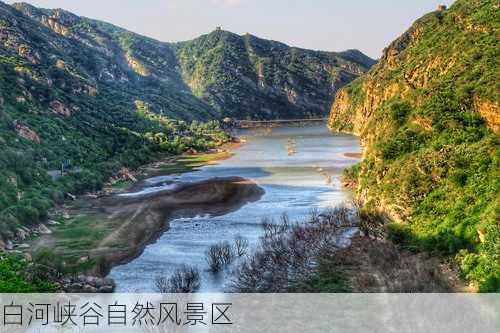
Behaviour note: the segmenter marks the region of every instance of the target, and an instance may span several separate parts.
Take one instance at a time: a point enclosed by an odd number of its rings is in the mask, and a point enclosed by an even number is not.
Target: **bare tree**
[[[220,271],[226,266],[232,263],[234,257],[234,253],[232,248],[229,242],[226,241],[210,246],[206,253],[206,259],[208,264],[211,271],[215,273]]]
[[[194,292],[199,289],[200,285],[200,275],[198,269],[194,267],[187,266],[183,266],[175,271],[173,275],[167,278],[159,276],[155,278],[155,285],[158,292],[163,293],[190,293]]]
[[[231,261],[232,263],[234,257],[234,253],[232,248],[229,242],[226,241],[220,244],[220,249],[222,261],[224,266],[231,264]]]
[[[244,256],[247,252],[248,251],[249,243],[248,239],[247,239],[240,235],[237,235],[234,241],[234,246],[236,254],[240,257]]]
[[[339,250],[341,236],[346,229],[357,224],[357,214],[350,212],[348,208],[338,207],[319,214],[315,211],[311,211],[309,223],[292,224],[286,214],[281,215],[279,224],[268,218],[263,220],[264,235],[261,239],[260,246],[256,252],[238,267],[233,290],[240,292],[276,292],[293,291],[296,286],[310,278],[317,270],[319,260],[324,254]]]
[[[310,209],[309,214],[309,221],[307,222],[314,223],[319,223],[320,221],[320,213],[318,208],[316,207],[314,207]]]
[[[219,272],[222,268],[223,266],[222,261],[220,257],[220,253],[219,249],[217,245],[214,245],[209,247],[209,248],[206,252],[206,259],[210,269],[213,273]]]

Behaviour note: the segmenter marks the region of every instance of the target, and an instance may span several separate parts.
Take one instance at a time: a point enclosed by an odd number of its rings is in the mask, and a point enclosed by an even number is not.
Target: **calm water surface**
[[[261,221],[263,217],[278,219],[285,211],[292,220],[304,220],[312,208],[316,207],[322,209],[337,205],[349,199],[351,195],[341,189],[339,177],[343,169],[358,161],[342,155],[347,152],[362,152],[358,139],[354,136],[339,134],[331,134],[324,125],[313,125],[304,127],[285,127],[270,129],[241,130],[239,135],[247,140],[247,143],[236,150],[234,156],[215,165],[206,166],[197,171],[177,176],[165,176],[152,178],[148,180],[151,185],[146,191],[156,190],[172,185],[168,182],[199,180],[219,176],[239,176],[251,179],[257,183],[265,190],[265,194],[259,201],[247,204],[237,211],[223,216],[214,217],[206,216],[172,221],[170,229],[155,243],[148,246],[140,257],[127,264],[115,267],[110,275],[117,283],[116,292],[155,292],[154,278],[159,275],[168,276],[184,264],[199,267],[202,279],[200,292],[223,292],[231,279],[233,266],[216,275],[208,272],[208,266],[205,260],[205,252],[209,246],[220,241],[233,241],[236,236],[240,235],[247,238],[254,249],[262,233]]]

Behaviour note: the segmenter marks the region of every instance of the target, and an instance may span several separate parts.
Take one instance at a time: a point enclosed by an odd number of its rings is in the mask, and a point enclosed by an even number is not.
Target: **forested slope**
[[[385,49],[382,59],[367,74],[348,85],[338,93],[330,115],[329,125],[333,130],[351,132],[361,136],[365,148],[363,163],[348,173],[359,183],[358,196],[365,202],[368,209],[382,211],[398,222],[391,226],[393,238],[409,246],[452,256],[456,259],[464,276],[485,291],[500,290],[500,236],[499,215],[500,199],[499,134],[500,127],[499,60],[500,15],[498,0],[457,0],[451,8],[430,13],[414,23],[412,27]]]

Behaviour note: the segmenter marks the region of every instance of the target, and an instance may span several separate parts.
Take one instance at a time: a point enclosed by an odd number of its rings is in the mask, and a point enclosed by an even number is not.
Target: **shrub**
[[[339,248],[338,237],[342,227],[351,226],[357,223],[358,215],[343,206],[320,214],[321,217],[304,224],[291,224],[287,215],[283,214],[280,223],[274,223],[268,219],[263,220],[264,235],[261,239],[260,247],[253,255],[239,265],[236,277],[232,287],[236,292],[285,292],[293,291],[304,282],[312,278],[317,271],[318,262],[323,255],[330,251],[335,251]]]
[[[236,254],[240,257],[245,255],[247,253],[249,245],[249,240],[239,235],[235,238],[234,242],[234,246]]]
[[[231,263],[234,257],[234,254],[231,245],[227,242],[222,242],[211,246],[206,252],[206,259],[209,266],[210,271],[214,273],[218,272]]]
[[[160,277],[156,277],[155,281],[155,285],[158,292],[163,293],[192,293],[198,290],[200,286],[200,275],[198,269],[194,267],[184,266],[176,270],[173,275],[168,278]]]
[[[39,272],[35,270],[34,266],[20,256],[8,255],[3,255],[0,259],[0,293],[28,293],[51,292],[57,291],[57,286],[46,279],[40,276]]]

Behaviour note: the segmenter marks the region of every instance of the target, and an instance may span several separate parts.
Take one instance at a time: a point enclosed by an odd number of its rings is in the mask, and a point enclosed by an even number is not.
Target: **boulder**
[[[90,285],[84,285],[82,289],[82,292],[85,293],[97,293],[98,291],[98,289]]]
[[[114,288],[113,286],[105,285],[107,286],[103,286],[98,289],[98,292],[101,293],[112,293],[114,292]]]
[[[96,280],[97,282],[98,278],[93,276],[86,276],[85,279],[86,284],[93,286],[97,285],[96,284]]]
[[[37,133],[33,130],[28,127],[17,122],[13,125],[15,126],[15,130],[18,135],[19,136],[25,139],[39,144],[41,141]]]
[[[89,261],[89,257],[88,256],[84,256],[80,258],[79,258],[77,262],[78,264],[82,264],[87,262]]]
[[[67,292],[72,292],[76,293],[81,292],[84,285],[81,283],[72,283],[65,287]]]
[[[52,234],[52,232],[48,227],[43,224],[41,224],[38,228],[38,232],[41,234]]]
[[[22,241],[24,241],[28,235],[23,229],[19,228],[17,229],[16,230],[16,238]]]
[[[137,180],[131,173],[127,168],[122,168],[119,172],[118,174],[121,179],[125,180],[129,180],[133,182],[137,182]]]
[[[76,196],[70,193],[66,193],[66,196],[73,201],[77,200],[76,199]]]

